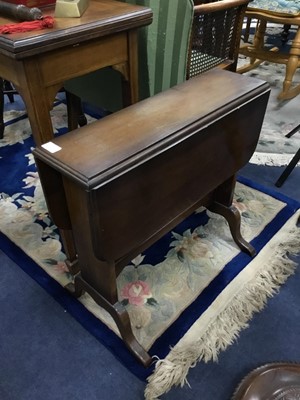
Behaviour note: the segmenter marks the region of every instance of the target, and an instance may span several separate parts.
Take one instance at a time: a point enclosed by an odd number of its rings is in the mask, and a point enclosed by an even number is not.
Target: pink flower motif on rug
[[[238,209],[240,213],[242,213],[248,210],[248,209],[245,203],[244,203],[240,200],[235,200],[234,198],[233,203],[233,205]]]
[[[121,296],[125,299],[131,304],[137,306],[141,306],[148,302],[146,301],[153,296],[152,295],[149,285],[144,281],[138,280],[134,282],[130,282],[122,288],[121,292]]]
[[[66,273],[66,272],[69,273],[69,270],[65,262],[61,261],[58,261],[54,268],[55,268],[55,271],[61,274]]]

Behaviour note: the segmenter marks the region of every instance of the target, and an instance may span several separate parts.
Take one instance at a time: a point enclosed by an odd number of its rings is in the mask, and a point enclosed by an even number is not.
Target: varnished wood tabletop
[[[54,27],[50,29],[10,34],[0,34],[0,53],[13,58],[20,59],[70,45],[75,46],[83,41],[97,38],[111,34],[148,25],[152,20],[152,13],[150,8],[119,2],[112,0],[90,0],[88,8],[80,18],[55,18]],[[42,8],[43,15],[54,16],[54,7]],[[18,22],[12,19],[0,17],[0,25]]]

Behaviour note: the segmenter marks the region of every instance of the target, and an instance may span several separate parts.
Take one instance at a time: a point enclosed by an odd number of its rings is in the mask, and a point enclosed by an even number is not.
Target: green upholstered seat
[[[255,9],[267,11],[271,12],[280,16],[296,16],[300,15],[300,0],[253,0],[249,5],[249,9]]]
[[[140,99],[146,98],[182,82],[186,79],[186,71],[189,39],[193,18],[193,10],[194,4],[192,0],[122,0],[128,3],[146,6],[151,8],[153,12],[153,21],[151,25],[140,29],[138,34],[139,44],[139,79]],[[65,89],[79,97],[84,101],[111,111],[122,109],[121,75],[116,71],[110,68],[105,68],[79,78],[75,78],[65,83]]]

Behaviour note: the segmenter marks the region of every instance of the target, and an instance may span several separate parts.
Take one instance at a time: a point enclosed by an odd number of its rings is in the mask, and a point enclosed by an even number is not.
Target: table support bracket
[[[213,212],[222,215],[226,219],[229,225],[230,231],[235,242],[239,247],[243,251],[250,255],[252,257],[256,255],[256,252],[253,246],[249,243],[242,237],[240,229],[241,223],[241,219],[240,214],[237,208],[232,205],[228,207],[222,204],[215,201],[215,202],[208,206],[208,209]]]
[[[144,367],[148,367],[152,363],[153,359],[140,344],[135,337],[132,331],[129,315],[125,307],[119,302],[112,304],[108,301],[96,290],[87,282],[82,277],[79,272],[74,279],[74,284],[70,283],[66,287],[74,297],[80,297],[83,293],[85,291],[93,298],[95,302],[109,313],[114,320],[119,330],[121,336],[131,353],[141,362]]]

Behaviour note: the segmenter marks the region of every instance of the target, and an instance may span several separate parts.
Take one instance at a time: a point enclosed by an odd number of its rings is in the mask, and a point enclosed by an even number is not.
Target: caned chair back
[[[217,66],[234,71],[236,70],[241,32],[244,16],[249,0],[219,0],[221,1],[205,2],[195,1],[193,24],[191,36],[187,69],[187,78],[191,78]]]

